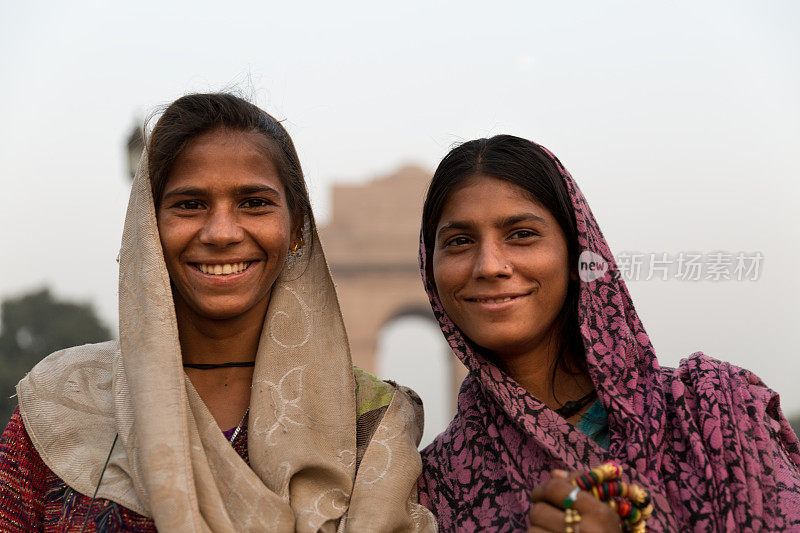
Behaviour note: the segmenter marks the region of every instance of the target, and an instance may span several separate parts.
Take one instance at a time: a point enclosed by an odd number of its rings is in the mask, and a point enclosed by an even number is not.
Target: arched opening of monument
[[[455,402],[453,396],[453,355],[433,318],[419,313],[410,314],[406,313],[389,320],[381,330],[378,338],[377,361],[378,375],[384,379],[390,379],[413,389],[422,398],[425,412],[425,430],[419,447],[425,447],[442,431],[447,427],[455,412]]]

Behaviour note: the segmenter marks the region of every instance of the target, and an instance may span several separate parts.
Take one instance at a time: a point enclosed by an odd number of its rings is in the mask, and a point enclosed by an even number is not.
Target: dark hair
[[[521,188],[551,213],[558,223],[567,241],[569,265],[576,265],[579,253],[575,216],[565,183],[553,158],[538,145],[525,139],[509,135],[498,135],[487,139],[483,138],[466,142],[450,151],[441,162],[435,172],[428,189],[423,209],[422,224],[428,279],[435,288],[431,269],[435,232],[445,205],[451,194],[467,180],[476,175],[488,175],[511,183]],[[585,354],[578,319],[579,284],[570,276],[566,299],[556,321],[560,329],[558,355],[553,371],[553,377],[559,364],[567,373],[580,373],[586,370]]]
[[[148,170],[155,205],[159,206],[166,182],[175,160],[191,141],[201,134],[222,128],[238,131],[261,133],[265,141],[262,147],[276,166],[284,187],[290,212],[300,226],[306,216],[314,224],[308,193],[298,156],[290,136],[278,120],[244,99],[228,93],[210,93],[206,94],[190,94],[177,99],[168,106],[155,124],[147,142]]]

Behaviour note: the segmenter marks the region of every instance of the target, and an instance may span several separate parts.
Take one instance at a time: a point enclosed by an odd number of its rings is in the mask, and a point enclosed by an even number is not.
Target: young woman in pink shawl
[[[800,452],[798,441],[781,412],[777,395],[748,371],[697,353],[682,361],[678,369],[661,367],[602,233],[577,185],[556,157],[542,147],[521,138],[503,135],[468,142],[452,150],[438,166],[425,201],[420,256],[422,275],[435,314],[448,343],[470,371],[459,393],[457,414],[448,428],[423,453],[423,473],[419,483],[421,502],[434,511],[443,531],[618,531],[626,524],[605,504],[586,491],[575,491],[570,478],[612,459],[623,468],[622,480],[648,490],[654,511],[646,524],[650,531],[776,531],[800,529]],[[565,506],[582,518],[578,524],[569,523]]]

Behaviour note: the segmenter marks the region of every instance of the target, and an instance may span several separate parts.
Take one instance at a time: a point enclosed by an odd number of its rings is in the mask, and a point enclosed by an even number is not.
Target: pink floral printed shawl
[[[576,218],[581,251],[588,250],[604,258],[610,267],[603,277],[588,283],[580,282],[579,317],[590,374],[609,417],[611,448],[605,451],[480,355],[445,313],[426,275],[424,244],[420,249],[421,271],[434,313],[449,344],[470,372],[461,387],[456,418],[423,452],[424,469],[419,484],[421,502],[435,512],[443,531],[526,531],[530,490],[549,478],[549,469],[585,470],[611,458],[623,464],[625,481],[638,483],[652,493],[655,511],[647,526],[650,531],[761,531],[800,530],[800,450],[797,439],[780,410],[778,396],[751,372],[697,353],[682,361],[678,369],[661,368],[606,242],[580,190],[558,160],[547,151],[557,165],[568,190]]]

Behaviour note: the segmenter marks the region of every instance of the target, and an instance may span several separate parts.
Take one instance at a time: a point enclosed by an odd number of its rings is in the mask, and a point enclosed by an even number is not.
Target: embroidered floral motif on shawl
[[[42,531],[46,533],[56,533],[80,530],[86,520],[85,533],[104,533],[120,531],[148,533],[156,531],[153,521],[110,500],[99,498],[91,505],[91,498],[72,489],[46,466],[31,443],[17,408],[0,440],[0,481],[6,487],[0,494],[0,532]],[[396,387],[354,367],[357,387],[357,410],[359,417],[356,425],[359,463],[394,395]],[[246,421],[232,443],[233,448],[248,465],[247,425]],[[418,402],[417,396],[411,393],[414,400]]]

